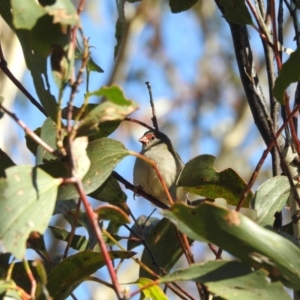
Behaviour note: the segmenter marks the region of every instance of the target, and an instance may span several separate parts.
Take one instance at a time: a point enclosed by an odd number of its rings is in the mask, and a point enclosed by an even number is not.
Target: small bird
[[[183,189],[175,187],[177,178],[184,166],[184,164],[178,154],[174,149],[170,140],[166,135],[161,132],[151,130],[144,133],[144,134],[139,140],[142,144],[142,150],[140,153],[156,163],[158,169],[164,180],[173,200],[176,201],[186,201],[187,197]],[[167,205],[170,204],[162,185],[155,171],[150,164],[136,157],[133,174],[134,185],[141,187],[143,191]]]

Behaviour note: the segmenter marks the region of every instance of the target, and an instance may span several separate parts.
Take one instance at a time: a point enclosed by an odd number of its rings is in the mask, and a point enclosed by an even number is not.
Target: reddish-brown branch
[[[98,216],[93,210],[90,204],[84,191],[84,189],[81,180],[78,179],[76,182],[75,187],[83,203],[89,220],[94,231],[99,245],[101,250],[101,255],[103,255],[103,257],[106,263],[112,282],[115,291],[117,295],[118,299],[122,299],[121,291],[113,265],[110,257],[107,250],[106,245],[103,239],[101,230],[100,229],[98,222]]]

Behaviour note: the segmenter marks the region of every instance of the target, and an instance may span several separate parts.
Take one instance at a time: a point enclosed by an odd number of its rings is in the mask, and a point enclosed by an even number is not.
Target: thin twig
[[[249,181],[243,192],[236,209],[236,212],[240,210],[243,204],[244,200],[247,196],[251,189],[254,183],[263,164],[270,150],[271,150],[275,143],[275,139],[273,139],[269,144],[267,148],[263,153]],[[295,114],[298,113],[300,106],[300,102],[293,110],[289,115],[286,121],[279,129],[276,134],[276,139],[280,136],[283,130],[288,123]]]
[[[50,146],[46,143],[38,136],[32,131],[13,113],[12,113],[5,108],[4,108],[2,104],[0,102],[0,109],[2,110],[11,117],[11,118],[15,120],[18,125],[23,129],[25,133],[48,152],[53,155],[57,157],[61,157],[62,155],[56,150],[55,150]]]
[[[150,126],[145,123],[135,119],[133,118],[127,117],[123,120],[127,121],[131,121],[130,122],[136,123],[148,129],[149,130],[154,131],[154,129]]]
[[[75,135],[74,129],[72,125],[73,103],[75,95],[77,92],[78,87],[82,81],[82,77],[89,59],[89,53],[88,42],[81,28],[79,28],[83,41],[84,48],[83,51],[81,62],[81,66],[77,74],[75,82],[72,84],[71,89],[70,99],[69,100],[67,110],[67,129],[68,133],[72,133],[72,135]]]
[[[33,275],[28,262],[26,259],[23,259],[23,262],[25,270],[29,279],[31,283],[31,294],[30,294],[32,299],[36,298],[35,297],[35,294],[37,285],[36,281]]]
[[[67,245],[65,249],[64,254],[62,259],[66,258],[68,256],[68,252],[74,236],[75,234],[76,226],[79,214],[81,202],[81,199],[79,199],[77,203],[76,211],[74,217],[73,223],[71,229],[71,231],[68,238]]]
[[[182,297],[181,293],[191,299],[194,299],[191,295],[176,284],[172,282],[170,285],[170,283],[166,283],[167,286],[177,295],[181,297]],[[159,276],[148,267],[144,264],[137,258],[133,257],[130,258],[133,260],[141,267],[147,272],[151,275],[156,278],[159,278]],[[126,251],[122,245],[115,239],[114,240],[113,236],[104,229],[103,230],[103,231],[110,240],[123,251]],[[171,286],[172,283],[179,291],[178,291]],[[183,298],[181,299],[185,299],[187,298]]]
[[[0,45],[0,68],[3,72],[15,85],[31,102],[34,106],[38,108],[47,118],[48,116],[48,115],[40,103],[28,92],[25,88],[15,77],[8,68],[7,65],[7,63],[4,57],[4,55],[2,49],[1,42]]]
[[[151,86],[149,82],[144,83],[146,84],[148,89],[150,100],[150,102],[152,110],[152,117],[151,119],[154,127],[156,131],[159,131],[159,128],[157,119],[155,109],[155,107],[152,94]]]
[[[112,171],[112,176],[116,179],[123,184],[124,184],[125,188],[130,190],[139,195],[143,197],[155,205],[163,209],[168,209],[169,207],[169,206],[153,197],[145,192],[140,188],[133,185],[116,172],[114,171]]]

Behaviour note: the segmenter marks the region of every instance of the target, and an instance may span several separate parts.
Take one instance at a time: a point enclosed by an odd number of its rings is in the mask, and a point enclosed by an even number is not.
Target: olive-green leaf
[[[300,48],[297,48],[290,56],[286,62],[282,65],[282,68],[275,82],[274,89],[274,94],[277,100],[278,101],[282,104],[284,104],[284,93],[287,88],[290,84],[294,82],[298,82],[300,78]]]
[[[218,261],[210,261],[203,263],[192,265],[185,269],[180,269],[169,275],[165,276],[159,280],[162,283],[191,280],[203,283],[207,287],[209,291],[220,296],[221,297],[229,300],[254,299],[274,300],[275,299],[290,300],[290,298],[280,282],[270,282],[267,278],[267,272],[263,270],[258,270],[254,271],[249,267],[242,263],[237,261]]]
[[[253,199],[251,201],[251,207],[257,211],[257,218],[256,222],[261,226],[272,225],[274,221],[274,215],[277,211],[281,211],[288,199],[290,194],[291,189],[288,178],[285,176],[276,176],[263,183],[257,190],[254,195]]]
[[[286,286],[300,290],[300,249],[286,239],[277,234],[258,225],[246,217],[235,211],[231,211],[225,208],[206,202],[194,208],[181,203],[177,203],[172,206],[169,211],[164,211],[163,214],[176,223],[177,227],[188,236],[194,239],[201,240],[205,240],[218,246],[227,251],[252,267],[265,269],[269,272],[272,279],[282,281]]]
[[[197,0],[187,0],[183,1],[179,0],[169,0],[169,5],[172,13],[177,13],[188,10],[189,9],[195,4],[197,3]]]
[[[43,16],[48,14],[48,15],[53,17],[53,23],[59,23],[65,25],[79,25],[79,19],[75,8],[71,1],[67,0],[55,0],[51,6],[48,2],[46,6],[39,5],[42,4],[35,1],[11,0],[14,24],[17,29],[32,29],[38,20]]]
[[[86,238],[86,237],[80,235],[74,234],[74,235],[71,242],[70,247],[76,250],[81,251],[86,250],[88,246],[88,241]],[[56,238],[63,241],[68,241],[70,236],[70,232],[62,228],[55,226],[49,226],[49,228],[53,234],[55,238]]]
[[[61,180],[53,178],[39,168],[33,168],[29,166],[17,166],[6,169],[6,186],[0,185],[0,239],[5,252],[11,252],[16,258],[20,259],[24,257],[26,248],[26,241],[31,232],[36,231],[43,234],[47,227],[53,212],[56,198],[58,185],[61,183]]]
[[[94,60],[93,60],[91,56],[90,58],[87,65],[88,71],[96,72],[100,73],[104,73],[104,71],[100,66],[96,64]]]
[[[44,122],[40,130],[40,138],[46,143],[54,149],[56,149],[56,140],[57,136],[56,131],[56,124],[51,118],[47,118]],[[51,154],[44,149],[44,148],[39,145],[38,144],[36,154],[37,160],[37,164],[38,164],[42,163],[44,159],[47,160],[52,160],[57,158]],[[31,142],[31,138],[27,136],[28,143],[30,140]]]
[[[201,155],[196,157],[187,163],[180,176],[177,185],[183,187],[188,192],[206,197],[210,199],[223,198],[227,200],[228,204],[236,206],[246,186],[245,182],[233,169],[229,168],[218,173],[213,167],[216,157],[209,155]],[[253,194],[250,192],[244,202],[243,206],[248,207]]]
[[[79,284],[106,264],[104,259],[101,253],[86,250],[76,254],[68,257],[60,263],[49,273],[48,278],[48,283],[47,287],[50,295],[57,300],[65,300],[72,291]],[[131,257],[136,254],[133,252],[115,251],[108,252],[111,259],[127,259]]]
[[[49,55],[49,48],[45,47],[44,40],[39,43],[42,47],[46,48],[46,56],[38,52],[40,51],[33,51],[31,31],[20,29],[16,29],[13,24],[12,8],[11,5],[10,0],[0,0],[0,13],[6,22],[10,27],[16,34],[19,40],[22,47],[27,67],[30,71],[37,94],[40,101],[47,114],[54,120],[56,120],[56,112],[57,104],[55,98],[50,91],[50,87],[47,69],[47,55]],[[64,44],[65,41],[58,40],[58,35],[55,36],[55,34],[54,30],[51,30],[51,34],[55,37],[54,44]],[[42,34],[46,40],[49,32],[45,36],[44,31]],[[39,28],[40,30],[45,29],[45,27],[41,26]],[[60,27],[58,23],[55,28]]]
[[[126,156],[128,155],[128,150],[118,141],[108,138],[104,138],[90,143],[87,148],[87,153],[89,158],[91,162],[91,165],[88,172],[83,179],[83,184],[85,192],[88,194],[94,191],[103,184],[117,164]],[[59,188],[58,197],[59,200],[65,200],[72,199],[78,197],[78,193],[77,192],[72,184],[68,184]]]
[[[127,197],[126,195],[121,188],[117,180],[111,175],[110,175],[100,187],[90,194],[89,195],[89,196],[101,201],[109,203],[123,208],[124,211],[128,211],[127,206],[125,202],[126,202]]]
[[[178,239],[177,230],[175,226],[168,219],[164,218],[152,229],[150,234],[147,239],[147,243],[152,255],[150,255],[148,249],[144,249],[142,255],[141,259],[142,263],[143,263],[157,274],[161,274],[161,269],[152,261],[154,256],[160,267],[164,269],[168,273],[181,256],[183,253],[180,243]],[[142,268],[140,268],[139,277],[153,278],[149,273]]]
[[[223,14],[226,20],[233,23],[241,25],[248,25],[246,24],[253,25],[252,18],[245,3],[245,0],[218,0],[218,3]]]
[[[151,233],[155,226],[159,223],[160,219],[156,217],[152,217],[148,218],[147,216],[143,215],[139,217],[138,217],[136,221],[131,228],[131,230],[129,238],[127,244],[127,250],[131,250],[138,246],[142,244],[142,240],[137,240],[132,238],[143,237],[147,241]]]
[[[100,220],[108,220],[113,222],[117,224],[123,224],[130,223],[130,220],[127,214],[122,210],[118,207],[113,205],[102,205],[102,206],[96,209],[95,210],[95,214],[96,212]]]
[[[6,177],[5,170],[10,167],[14,166],[15,164],[9,156],[1,149],[0,150],[0,177]]]
[[[134,102],[125,98],[123,91],[118,87],[118,86],[114,85],[109,87],[104,87],[94,92],[87,94],[87,97],[96,96],[105,98],[105,101],[95,106],[92,110],[88,112],[78,125],[78,135],[90,135],[90,133],[95,133],[95,130],[98,130],[98,124],[110,121],[122,120],[138,108],[137,104]],[[101,125],[100,128],[101,131]]]

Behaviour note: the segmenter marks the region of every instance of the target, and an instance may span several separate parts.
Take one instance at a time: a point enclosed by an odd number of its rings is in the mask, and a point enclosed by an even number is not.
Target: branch
[[[33,105],[39,109],[47,118],[48,116],[46,112],[40,103],[28,92],[25,88],[14,76],[10,71],[7,66],[7,63],[4,57],[4,55],[2,49],[1,42],[0,45],[0,68],[3,72],[15,85],[30,101]]]

